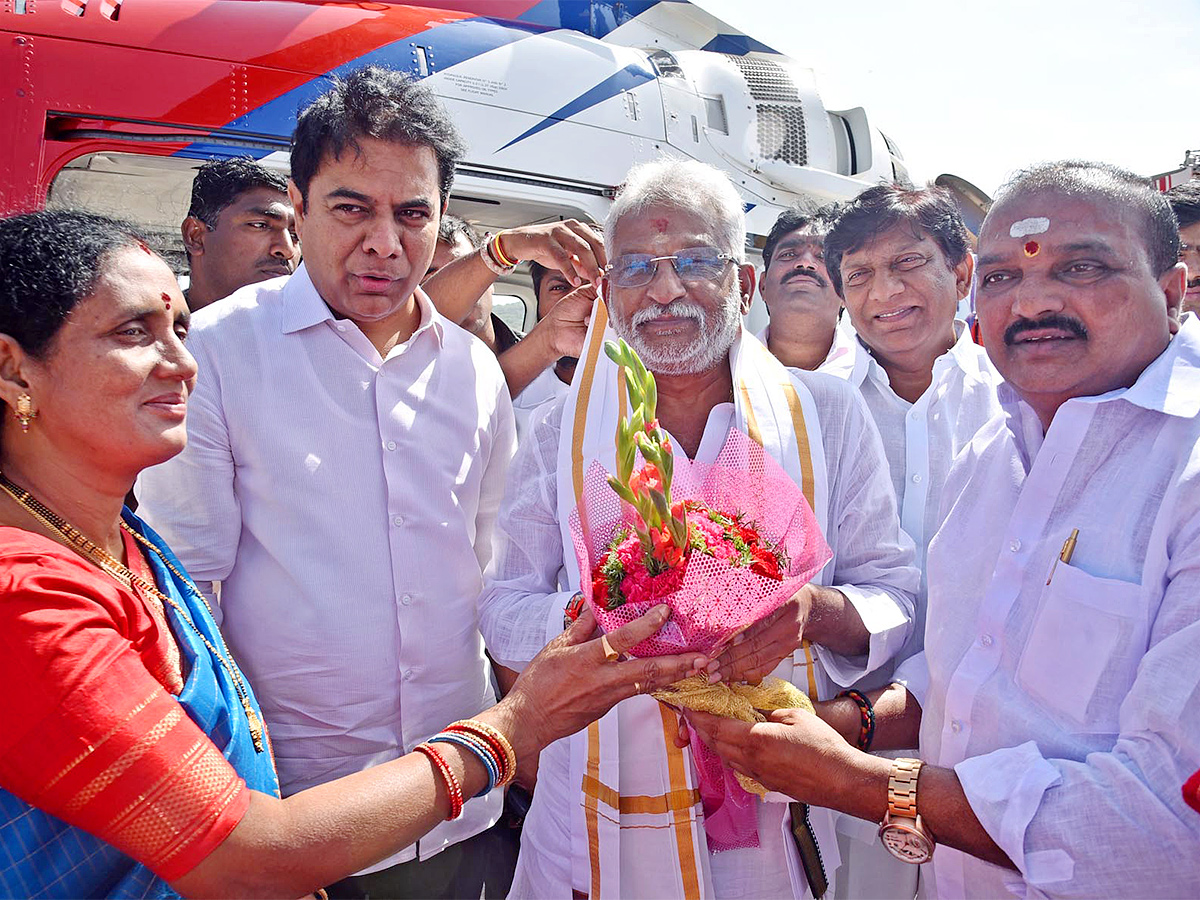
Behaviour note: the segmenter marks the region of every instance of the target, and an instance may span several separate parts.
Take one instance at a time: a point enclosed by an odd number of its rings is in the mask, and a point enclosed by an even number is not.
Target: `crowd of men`
[[[1200,815],[1186,806],[1180,787],[1200,765],[1200,180],[1162,196],[1130,173],[1102,163],[1047,163],[1019,173],[1000,192],[974,244],[951,197],[938,189],[875,185],[841,206],[784,212],[766,239],[761,273],[747,261],[743,202],[725,174],[696,162],[663,159],[632,170],[600,232],[572,220],[483,236],[445,211],[461,143],[449,117],[426,87],[384,69],[354,72],[299,115],[289,182],[245,159],[202,167],[182,231],[190,262],[191,350],[200,365],[184,453],[138,480],[140,511],[218,602],[223,632],[262,702],[285,795],[401,755],[453,718],[474,714],[561,629],[581,583],[566,523],[579,497],[579,462],[598,458],[611,471],[620,382],[597,342],[614,334],[628,340],[658,380],[660,422],[682,457],[712,462],[731,426],[750,432],[804,489],[834,557],[781,611],[748,629],[712,666],[712,681],[783,677],[813,694],[822,716],[778,715],[755,727],[695,719],[692,733],[775,791],[755,804],[756,836],[743,847],[709,853],[704,822],[721,811],[699,795],[676,715],[645,695],[626,700],[593,727],[520,764],[531,800],[518,851],[497,790],[395,857],[330,889],[344,897],[739,897],[1090,896],[1192,896],[1200,882]],[[523,261],[531,264],[537,324],[524,336],[492,312],[493,283]],[[756,337],[741,324],[758,290],[771,324]],[[956,313],[973,288],[982,348]]]

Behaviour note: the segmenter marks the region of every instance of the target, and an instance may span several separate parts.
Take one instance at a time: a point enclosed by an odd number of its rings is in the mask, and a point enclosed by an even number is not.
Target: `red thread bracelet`
[[[434,765],[442,777],[450,802],[450,812],[446,819],[451,820],[458,818],[462,811],[464,803],[461,787],[446,761],[436,749],[427,743],[421,743],[414,749],[426,756]]]

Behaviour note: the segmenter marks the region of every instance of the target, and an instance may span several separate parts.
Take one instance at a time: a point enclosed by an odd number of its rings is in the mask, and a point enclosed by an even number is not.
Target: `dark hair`
[[[936,241],[951,266],[957,266],[965,258],[969,248],[969,235],[959,210],[950,192],[938,187],[911,189],[885,184],[868,188],[841,208],[838,218],[825,240],[824,250],[826,267],[832,284],[839,295],[844,295],[840,267],[844,254],[860,249],[873,239],[900,224],[908,224],[916,237],[923,231]]]
[[[1016,197],[1045,192],[1089,200],[1104,199],[1117,206],[1132,208],[1140,214],[1143,220],[1142,236],[1154,276],[1160,276],[1178,262],[1180,241],[1176,217],[1166,196],[1151,186],[1147,180],[1127,170],[1111,164],[1081,160],[1066,160],[1041,164],[1019,171],[1001,186],[984,223],[1004,203]]]
[[[1200,180],[1192,180],[1169,190],[1164,194],[1176,216],[1179,228],[1185,228],[1200,222]]]
[[[230,159],[208,161],[197,170],[192,186],[190,206],[187,215],[198,219],[211,227],[216,227],[220,213],[247,191],[259,188],[267,188],[286,194],[287,184],[285,176],[264,166],[248,157],[239,157]]]
[[[779,215],[767,236],[763,248],[764,271],[768,269],[778,243],[786,236],[797,231],[803,231],[805,235],[821,240],[828,234],[837,218],[838,208],[837,204],[829,204],[808,212],[800,207],[793,207],[786,209]]]
[[[130,224],[106,217],[83,212],[60,210],[24,214],[0,220],[0,332],[9,335],[33,358],[43,357],[74,306],[92,293],[110,255],[121,248],[142,246],[150,252],[145,240]]]
[[[533,286],[535,297],[539,294],[541,284],[550,270],[541,264],[531,260],[530,265],[530,274]]]
[[[450,116],[430,88],[400,72],[376,66],[368,66],[336,80],[330,90],[316,99],[300,113],[291,143],[291,176],[306,204],[310,184],[326,154],[338,160],[347,148],[360,152],[359,140],[364,137],[418,146],[429,146],[434,152],[438,162],[440,199],[444,206],[449,197],[456,164],[465,151],[465,145]]]
[[[446,243],[452,246],[457,243],[460,236],[464,237],[474,249],[478,249],[481,244],[481,237],[472,225],[460,217],[450,214],[442,215],[439,224],[438,241]]]

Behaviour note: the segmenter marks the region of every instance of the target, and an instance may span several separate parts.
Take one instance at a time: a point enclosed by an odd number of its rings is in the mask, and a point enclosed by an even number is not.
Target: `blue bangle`
[[[471,736],[454,732],[441,732],[429,739],[427,743],[446,742],[458,745],[470,751],[481,761],[488,773],[488,784],[478,793],[474,797],[482,797],[489,793],[495,788],[500,776],[499,767],[488,751],[475,743]]]

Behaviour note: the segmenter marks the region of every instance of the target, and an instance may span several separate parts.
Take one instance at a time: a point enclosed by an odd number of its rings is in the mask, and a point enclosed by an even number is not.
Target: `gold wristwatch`
[[[935,842],[925,827],[917,810],[917,784],[922,761],[916,759],[900,758],[894,760],[888,783],[888,809],[879,829],[879,835],[886,849],[896,858],[907,863],[920,864],[932,859]]]

